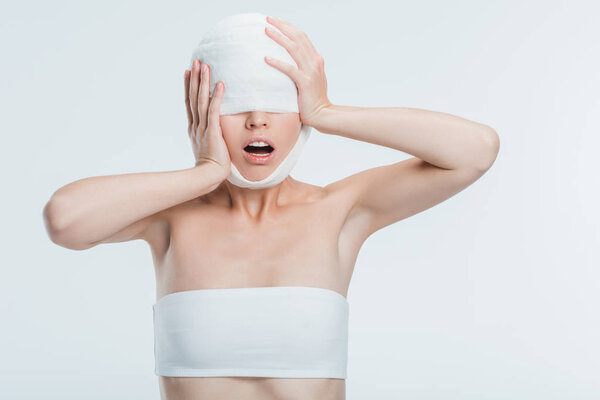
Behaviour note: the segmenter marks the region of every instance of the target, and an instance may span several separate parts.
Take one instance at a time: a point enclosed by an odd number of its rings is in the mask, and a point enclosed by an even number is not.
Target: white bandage
[[[266,21],[266,15],[259,13],[244,13],[229,16],[219,21],[206,31],[198,45],[194,50],[190,62],[190,70],[195,59],[210,66],[210,93],[211,97],[217,81],[223,81],[226,87],[220,108],[220,115],[233,114],[257,110],[268,112],[298,112],[298,92],[294,81],[286,74],[265,62],[264,57],[269,56],[293,65],[297,65],[285,48],[265,34],[265,28],[278,29]],[[259,181],[250,181],[244,178],[232,162],[230,174],[226,180],[237,186],[253,189],[267,188],[279,184],[287,177],[298,160],[311,131],[311,127],[302,124],[299,136],[294,146],[285,158],[267,178]]]

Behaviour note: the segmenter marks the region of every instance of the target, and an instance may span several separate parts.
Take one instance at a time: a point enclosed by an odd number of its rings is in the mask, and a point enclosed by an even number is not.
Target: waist
[[[309,377],[346,378],[349,304],[346,298],[338,292],[328,289],[303,286],[273,286],[263,287],[200,289],[171,293],[158,300],[153,306],[155,374],[165,376],[246,376],[269,377]]]

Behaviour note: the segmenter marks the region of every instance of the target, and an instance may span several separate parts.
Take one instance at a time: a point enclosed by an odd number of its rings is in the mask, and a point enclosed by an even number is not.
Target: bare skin
[[[81,250],[98,245],[139,239],[148,242],[152,254],[156,277],[156,300],[170,293],[196,289],[277,286],[309,286],[331,289],[346,297],[359,249],[369,236],[386,226],[421,212],[451,197],[479,179],[493,164],[499,148],[498,135],[489,127],[451,115],[424,110],[401,108],[363,108],[332,105],[327,99],[322,61],[316,53],[307,52],[298,56],[300,69],[292,72],[301,94],[300,113],[268,113],[260,111],[219,116],[219,106],[224,88],[218,87],[209,99],[209,70],[200,74],[200,63],[184,75],[190,139],[196,160],[195,167],[178,171],[138,173],[87,178],[65,185],[56,191],[44,209],[45,224],[52,241],[64,247]],[[390,165],[368,169],[322,187],[298,181],[289,176],[280,184],[266,189],[254,190],[237,187],[225,180],[233,161],[246,179],[259,180],[269,175],[296,142],[300,120],[325,134],[333,134],[397,149],[415,156]],[[205,399],[286,400],[345,400],[345,379],[320,378],[216,377],[161,377],[158,383],[163,400]],[[256,166],[244,161],[242,143],[254,134],[266,135],[275,142],[279,155],[267,166]],[[294,48],[310,48],[306,38],[291,23],[277,22],[290,41],[304,44]]]
[[[236,205],[240,193],[227,180],[214,191],[200,198],[162,212],[161,217],[170,230],[170,246],[160,238],[155,264],[158,298],[170,293],[189,289],[276,286],[307,286],[329,288],[346,296],[355,257],[358,251],[353,244],[343,241],[341,251],[338,247],[339,232],[350,206],[343,196],[332,194],[323,188],[299,182],[290,177],[264,195],[257,215],[250,215],[242,198]],[[229,398],[252,399],[345,399],[345,379],[308,379],[235,377],[211,378],[179,378],[159,377],[164,399],[202,398],[211,399]]]

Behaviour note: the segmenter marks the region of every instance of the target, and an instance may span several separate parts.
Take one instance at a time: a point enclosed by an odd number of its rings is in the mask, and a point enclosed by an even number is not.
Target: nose
[[[252,112],[249,116],[247,120],[247,127],[250,129],[262,128],[266,128],[270,127],[270,123],[269,118],[267,114],[263,112]]]

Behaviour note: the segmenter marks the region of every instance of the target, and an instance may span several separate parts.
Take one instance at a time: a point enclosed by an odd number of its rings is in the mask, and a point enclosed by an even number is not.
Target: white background
[[[306,32],[325,61],[330,100],[335,104],[371,107],[414,107],[446,112],[493,126],[502,143],[495,165],[479,181],[440,205],[376,232],[362,247],[348,295],[351,306],[347,399],[587,400],[600,398],[600,260],[598,158],[600,123],[600,46],[599,7],[594,1],[399,1],[217,2],[181,1],[44,1],[4,2],[1,7],[1,100],[2,264],[0,284],[0,399],[159,399],[153,356],[152,305],[155,300],[154,275],[149,247],[142,241],[102,245],[82,252],[53,245],[45,232],[41,210],[53,192],[64,184],[89,176],[189,168],[194,162],[187,136],[182,77],[192,50],[206,28],[225,16],[240,12],[259,12],[285,18]],[[393,163],[410,156],[395,150],[314,131],[292,176],[320,186],[371,167]]]

